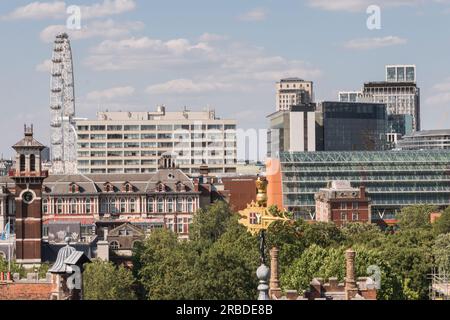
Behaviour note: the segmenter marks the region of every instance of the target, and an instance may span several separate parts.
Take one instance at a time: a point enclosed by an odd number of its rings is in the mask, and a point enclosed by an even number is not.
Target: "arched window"
[[[26,171],[25,155],[20,155],[20,171],[22,172]]]
[[[133,197],[131,200],[130,198],[130,213],[134,213],[136,210],[136,201]]]
[[[91,213],[91,200],[88,198],[87,197],[85,204],[86,208],[86,212],[87,214]]]
[[[176,203],[176,211],[178,212],[182,212],[183,210],[183,199],[180,197],[178,197]]]
[[[73,184],[71,186],[71,193],[76,193],[76,186],[77,185]]]
[[[116,202],[114,198],[108,198],[108,209],[109,213],[114,214],[120,211],[118,209],[116,206]]]
[[[101,213],[105,214],[109,212],[109,206],[108,208],[109,202],[108,204],[108,199],[103,199],[102,197],[100,204],[101,202]]]
[[[36,161],[35,156],[36,155],[32,154],[30,156],[30,170],[31,172],[35,172],[36,170]]]
[[[164,212],[164,199],[162,198],[158,198],[157,207],[157,212],[160,213]]]
[[[43,199],[42,204],[43,209],[42,209],[44,214],[47,214],[48,212],[48,199]]]
[[[168,198],[167,203],[167,211],[170,213],[174,212],[174,199],[172,198]]]
[[[60,197],[57,201],[56,208],[56,210],[55,210],[57,214],[62,214],[63,212],[63,202],[61,198]]]
[[[148,198],[147,207],[147,212],[149,213],[153,213],[154,211],[154,199],[152,198]]]
[[[164,192],[165,190],[165,185],[161,183],[159,184],[157,190],[158,188],[158,192]]]
[[[187,200],[187,212],[192,213],[194,210],[194,205],[193,200],[190,196]]]
[[[127,193],[131,191],[131,187],[129,183],[128,182],[125,186],[125,192],[127,192]]]
[[[120,213],[125,213],[126,211],[126,202],[124,198],[121,198],[120,201]]]
[[[110,247],[112,250],[116,250],[120,248],[120,245],[118,241],[111,241],[110,243]]]
[[[70,207],[70,213],[73,214],[77,214],[77,203],[75,199],[70,199],[70,203],[69,201]]]

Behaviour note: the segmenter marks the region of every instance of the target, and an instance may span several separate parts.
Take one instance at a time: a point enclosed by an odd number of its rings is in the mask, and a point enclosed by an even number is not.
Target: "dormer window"
[[[122,190],[123,192],[127,192],[128,193],[133,191],[133,187],[129,182],[125,182],[127,183],[124,183]]]
[[[77,184],[73,183],[71,183],[69,187],[69,192],[72,193],[79,193],[80,189],[79,191],[79,186]]]
[[[104,186],[105,186],[105,192],[113,192],[113,187],[111,183],[107,182]]]
[[[186,189],[185,185],[180,182],[178,183],[177,183],[176,187],[176,191],[179,192],[187,191],[186,190]]]
[[[166,188],[164,184],[163,183],[159,183],[157,187],[157,192],[165,192]]]

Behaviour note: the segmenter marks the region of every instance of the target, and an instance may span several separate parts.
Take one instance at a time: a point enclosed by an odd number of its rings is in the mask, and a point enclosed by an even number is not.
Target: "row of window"
[[[181,212],[194,213],[196,208],[194,197],[181,198],[181,197],[174,198],[176,197],[164,198],[160,197],[158,198],[148,198],[147,203],[147,213],[168,213]],[[59,197],[53,205],[53,210],[50,208],[52,207],[48,199],[44,199],[42,203],[43,213],[47,214],[51,213],[56,214],[89,214],[94,212],[92,205],[94,201],[87,197],[83,202],[78,199],[71,199],[67,202],[65,202]],[[136,213],[140,212],[140,201],[134,198],[128,199],[122,198],[118,199],[114,198],[109,198],[100,200],[100,212],[113,214],[120,213]]]
[[[78,142],[78,148],[81,149],[91,148],[92,149],[102,149],[106,148],[111,149],[121,149],[123,148],[128,149],[135,148],[133,149],[148,148],[176,148],[180,149],[185,148],[204,148],[208,147],[212,148],[223,147],[227,147],[236,148],[236,141],[230,142],[217,141],[215,142],[185,142],[187,143],[179,142],[127,142],[123,143],[121,142],[99,143]]]
[[[192,125],[186,124],[184,125],[127,125],[107,125],[109,126],[101,125],[78,125],[77,127],[78,131],[141,131],[162,131],[185,130],[235,130],[237,125]]]

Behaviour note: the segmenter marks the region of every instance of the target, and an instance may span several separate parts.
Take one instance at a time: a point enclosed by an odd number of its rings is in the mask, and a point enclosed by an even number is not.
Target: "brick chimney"
[[[355,265],[355,259],[356,253],[353,249],[349,249],[345,252],[346,262],[346,269],[345,288],[345,292],[346,300],[350,300],[355,297],[358,292],[357,283],[356,284]]]
[[[280,286],[279,277],[279,265],[278,263],[279,249],[275,247],[274,247],[270,250],[271,264],[271,265],[270,269],[271,271],[269,287],[269,296],[272,300],[273,295],[274,296],[278,297],[277,298],[281,297],[282,294]]]

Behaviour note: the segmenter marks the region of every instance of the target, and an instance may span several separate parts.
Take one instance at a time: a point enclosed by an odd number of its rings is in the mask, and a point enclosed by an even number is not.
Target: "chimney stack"
[[[356,282],[355,267],[355,259],[356,253],[353,249],[349,249],[345,252],[346,262],[346,271],[345,286],[346,300],[350,300],[356,296],[358,290]]]
[[[270,268],[271,272],[270,279],[270,283],[269,295],[271,299],[274,296],[278,297],[277,298],[281,297],[281,291],[279,279],[279,267],[278,263],[279,249],[275,247],[273,247],[270,251],[271,262],[271,266]]]

